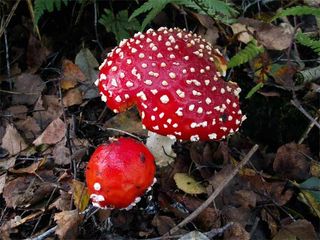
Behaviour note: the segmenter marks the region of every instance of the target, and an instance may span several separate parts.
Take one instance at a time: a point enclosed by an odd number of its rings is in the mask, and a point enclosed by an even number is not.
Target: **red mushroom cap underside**
[[[87,166],[86,175],[86,181],[91,200],[95,206],[103,208],[125,208],[138,201],[145,192],[152,184],[154,180],[155,168],[154,157],[146,147],[141,143],[135,140],[128,138],[119,138],[111,143],[100,145],[93,153]]]
[[[151,131],[174,138],[185,140],[208,140],[212,139],[219,140],[224,138],[230,134],[237,131],[244,118],[239,106],[239,95],[240,89],[236,83],[224,81],[221,76],[226,68],[226,61],[218,50],[214,49],[206,40],[195,34],[177,28],[171,29],[161,28],[156,31],[150,29],[144,34],[139,32],[132,38],[123,40],[118,47],[113,49],[100,67],[98,86],[101,94],[108,107],[117,112],[124,111],[135,104],[140,112],[143,126]]]

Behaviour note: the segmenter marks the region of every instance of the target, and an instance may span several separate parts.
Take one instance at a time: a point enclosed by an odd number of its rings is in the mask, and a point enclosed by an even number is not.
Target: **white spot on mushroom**
[[[197,113],[201,114],[202,112],[203,114],[203,109],[204,108],[200,107],[197,109]]]
[[[127,59],[127,61],[126,61],[129,66],[132,62],[132,60],[131,59]]]
[[[216,119],[213,119],[212,122],[213,127],[216,123]]]
[[[199,125],[197,123],[193,122],[190,124],[191,129],[192,128],[195,128]]]
[[[111,66],[112,65],[112,61],[111,60],[107,62],[107,66]]]
[[[228,97],[228,99],[226,99],[226,103],[229,104],[231,103],[231,101]]]
[[[153,82],[151,82],[153,81],[148,79],[144,81],[145,84],[150,86],[150,84],[151,86]]]
[[[200,69],[200,73],[203,73],[201,74],[205,73],[205,70],[204,69]]]
[[[95,182],[93,186],[94,190],[98,191],[102,188],[101,187],[100,183],[96,182],[96,184]]]
[[[101,202],[105,201],[105,199],[103,195],[95,194],[91,194],[90,196],[90,200],[91,198],[93,202]]]
[[[225,89],[223,88],[221,88],[220,91],[221,94],[224,94],[225,93]]]
[[[160,97],[160,101],[164,104],[168,103],[169,101],[169,99],[167,95],[163,95]]]
[[[175,57],[175,55],[174,54],[170,54],[169,57],[170,59],[174,59]]]
[[[173,135],[168,134],[167,137],[168,137],[172,140],[176,140],[176,137]]]
[[[104,102],[107,102],[107,98],[103,93],[101,96],[101,100]]]
[[[152,127],[154,130],[159,130],[159,126],[157,125]]]
[[[107,78],[107,76],[106,75],[102,73],[101,75],[100,73],[100,80],[106,80]]]
[[[126,84],[127,87],[132,87],[134,85],[133,82],[129,81],[127,81]]]
[[[210,80],[209,79],[205,79],[207,80],[204,80],[206,86],[208,86],[210,84]]]
[[[151,43],[153,41],[149,38],[147,38],[146,41],[147,43]]]
[[[129,94],[126,94],[124,95],[125,99],[129,99]]]
[[[185,96],[185,91],[184,93],[181,89],[177,89],[179,90],[176,90],[177,95],[181,98],[184,98]]]
[[[176,74],[172,72],[170,72],[169,75],[170,78],[174,79],[176,76]]]
[[[238,105],[234,102],[232,105],[233,108],[236,108],[237,106]]]
[[[230,120],[231,122],[233,118],[230,114],[228,117],[229,122]]]
[[[237,124],[235,125],[239,125],[241,123],[240,120],[236,119],[235,123]]]
[[[141,111],[141,118],[144,119],[145,117],[145,112],[143,111]]]
[[[118,85],[117,82],[115,78],[112,78],[111,81],[111,85],[115,87],[119,86]]]
[[[162,62],[161,62],[160,66],[162,67],[166,67],[167,66],[166,63]]]
[[[199,135],[192,135],[190,138],[191,141],[199,141],[200,138]]]
[[[144,101],[148,100],[147,99],[147,98],[144,92],[142,91],[139,92],[135,95],[138,97],[139,97]]]
[[[158,53],[157,56],[157,58],[163,58],[163,55],[160,53]]]
[[[162,84],[164,86],[168,86],[168,83],[166,80],[162,81],[161,85]]]
[[[151,117],[152,122],[153,120],[154,122],[156,118],[153,114]]]
[[[172,123],[172,119],[170,118],[168,118],[167,121],[167,123],[171,124]]]
[[[215,91],[216,89],[216,87],[214,85],[211,89],[211,91]]]
[[[192,94],[195,96],[200,96],[203,95],[199,92],[195,90],[192,90]]]
[[[183,74],[186,74],[187,72],[186,68],[185,70],[184,68],[182,71]]]
[[[100,79],[95,79],[97,80],[93,83],[97,86],[98,86],[100,81]]]
[[[182,116],[183,116],[182,108],[183,109],[182,107],[179,107],[175,113],[177,114],[175,115]]]
[[[175,122],[172,126],[173,128],[177,128],[178,126],[177,122],[176,124]]]
[[[246,120],[247,119],[246,115],[243,115],[241,119],[242,122]]]
[[[190,70],[190,72],[194,73],[195,72],[195,68],[191,67]]]
[[[227,131],[227,127],[221,127],[219,128],[225,132]]]
[[[137,49],[136,48],[132,48],[131,50],[131,54],[132,52],[133,54],[137,52]]]
[[[215,133],[210,133],[212,134],[208,134],[209,139],[216,139],[217,138],[217,134]]]
[[[187,61],[188,59],[189,61],[189,56],[184,56],[183,58]]]
[[[156,95],[158,92],[158,90],[157,89],[153,89],[151,90],[150,90],[152,94]]]
[[[208,96],[205,100],[205,102],[209,105],[212,101]]]
[[[122,100],[120,96],[118,95],[115,99],[116,102],[121,102]]]
[[[162,112],[159,114],[159,118],[162,119],[164,116],[164,112]]]
[[[189,111],[193,111],[195,107],[195,106],[196,105],[193,104],[189,105],[189,109],[188,107]]]
[[[139,58],[141,58],[141,59],[145,57],[144,53],[139,53]]]

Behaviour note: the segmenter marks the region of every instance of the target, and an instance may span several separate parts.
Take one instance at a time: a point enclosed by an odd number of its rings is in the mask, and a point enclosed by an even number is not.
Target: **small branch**
[[[51,235],[56,231],[57,227],[56,225],[55,227],[53,227],[47,230],[47,231],[36,237],[27,239],[28,240],[42,240],[47,239],[47,237]]]
[[[306,117],[316,126],[320,129],[320,123],[307,112],[301,105],[297,100],[292,100],[290,101],[293,106],[294,106]]]
[[[204,210],[210,205],[221,192],[229,183],[235,176],[244,165],[249,161],[252,156],[257,150],[259,146],[257,145],[258,144],[254,145],[243,159],[234,169],[224,180],[219,187],[215,189],[215,190],[206,201],[202,203],[199,207],[186,218],[184,220],[174,227],[167,233],[163,236],[164,238],[170,236],[188,223],[194,219]]]
[[[17,0],[13,7],[12,8],[8,16],[5,21],[4,25],[2,27],[1,25],[0,32],[0,39],[1,37],[9,24],[10,21],[13,15],[21,0]]]

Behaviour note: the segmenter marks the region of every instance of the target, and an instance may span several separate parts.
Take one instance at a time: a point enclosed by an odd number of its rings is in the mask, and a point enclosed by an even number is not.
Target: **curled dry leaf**
[[[66,144],[66,138],[64,137],[63,139],[54,146],[52,154],[55,162],[55,164],[60,165],[67,165],[71,163],[71,161],[70,150],[65,146]]]
[[[192,177],[185,173],[177,173],[174,175],[174,179],[176,184],[178,188],[186,193],[191,194],[199,194],[206,193],[206,191],[205,187],[204,187]]]
[[[250,235],[239,223],[235,223],[229,228],[228,228],[224,234],[224,239],[227,240],[248,240],[250,239]]]
[[[71,202],[71,194],[68,193],[62,190],[60,190],[60,195],[51,205],[50,203],[49,209],[52,209],[54,207],[59,210],[61,211],[65,211],[70,210]]]
[[[61,140],[65,136],[66,132],[66,126],[64,122],[59,118],[57,118],[49,124],[49,125],[44,131],[33,143],[33,144],[37,146],[43,144],[55,144]]]
[[[25,104],[30,105],[34,104],[39,97],[41,93],[45,86],[45,85],[41,78],[37,75],[32,74],[28,73],[24,73],[20,75],[14,80],[14,91],[20,94],[15,94],[12,96],[12,100],[13,104]]]
[[[68,90],[63,98],[63,103],[65,107],[69,107],[75,105],[80,105],[82,103],[83,99],[81,91],[77,88],[73,88],[73,89]]]
[[[11,155],[14,155],[20,152],[28,147],[24,140],[14,126],[10,124],[8,124],[5,131],[5,134],[2,139],[2,148],[6,149]]]
[[[78,226],[82,220],[82,216],[79,215],[78,210],[72,210],[70,211],[64,211],[55,214],[54,219],[57,223],[56,235],[57,234],[59,238],[60,239],[69,239],[67,240],[77,239]]]
[[[30,72],[36,72],[39,68],[45,61],[49,53],[48,49],[41,43],[41,41],[36,38],[33,34],[30,34],[28,42],[27,55],[27,64]]]
[[[244,227],[248,224],[250,217],[251,212],[250,211],[248,208],[240,207],[229,206],[225,206],[222,210],[221,214],[223,219],[227,222],[236,222],[242,226],[243,227]]]
[[[157,228],[159,235],[162,235],[168,232],[171,228],[175,226],[176,224],[172,218],[168,216],[158,215],[157,215],[153,218],[152,223],[152,225]]]
[[[17,119],[21,120],[26,119],[28,111],[28,108],[24,105],[15,105],[10,107],[5,110],[11,118],[16,120]]]
[[[305,240],[316,240],[319,238],[318,237],[313,226],[309,221],[302,219],[294,222],[290,224],[283,226],[275,236],[273,239],[274,240],[294,239]]]
[[[237,39],[241,42],[245,43],[246,44],[250,42],[253,38],[252,34],[249,34],[254,32],[254,29],[249,27],[250,28],[249,33],[246,26],[240,23],[235,23],[231,25],[232,30],[234,35],[237,35]]]
[[[74,204],[80,212],[84,211],[87,206],[88,206],[89,202],[89,195],[86,187],[85,184],[77,180],[73,179],[72,182],[71,188],[72,188]]]
[[[80,68],[82,72],[89,82],[90,83],[94,83],[96,80],[98,75],[98,71],[97,70],[99,66],[99,64],[95,57],[94,56],[88,48],[83,48],[85,49],[81,49],[80,51],[76,56],[75,60],[75,64]]]
[[[44,171],[40,172],[39,171],[37,176],[33,175],[27,175],[20,177],[16,178],[13,180],[6,183],[3,192],[3,196],[6,202],[7,207],[13,207],[11,208],[22,207],[27,207],[32,205],[40,201],[44,201],[46,197],[47,197],[51,194],[55,187],[55,178],[52,171]]]
[[[1,175],[0,176],[0,194],[4,193],[3,192],[3,190],[6,180],[6,178],[7,174],[5,173]]]
[[[39,98],[36,104],[35,104],[33,117],[34,117],[41,128],[45,128],[47,126],[55,119],[61,116],[63,112],[63,108],[61,103],[58,97],[54,95],[44,95]]]
[[[308,178],[310,175],[310,162],[307,158],[310,154],[310,152],[306,145],[302,144],[290,143],[282,146],[278,149],[275,159],[273,163],[273,168],[275,172],[291,179],[295,179],[299,180]]]
[[[271,24],[250,18],[245,18],[241,17],[240,19],[239,17],[239,23],[247,26],[252,28],[250,29],[254,29],[255,36],[260,43],[264,45],[267,49],[274,50],[279,50],[279,51],[287,49],[290,45],[292,41],[292,35],[293,33],[291,28],[287,27],[288,28],[277,26],[275,26]]]
[[[173,150],[172,147],[175,141],[171,139],[166,136],[163,136],[149,131],[148,134],[148,138],[146,144],[146,145],[151,152],[154,156],[155,158],[155,162],[157,166],[162,167],[166,166],[173,162],[176,155]]]
[[[76,86],[78,81],[83,82],[81,81],[85,81],[86,77],[82,72],[80,68],[75,64],[71,61],[67,59],[64,59],[62,65],[63,73],[63,77],[61,80],[61,88],[65,90],[72,88]]]
[[[18,130],[24,133],[24,136],[28,141],[32,141],[36,138],[35,137],[39,136],[41,132],[41,128],[33,117],[27,116],[26,119],[17,121],[15,123],[17,127]]]

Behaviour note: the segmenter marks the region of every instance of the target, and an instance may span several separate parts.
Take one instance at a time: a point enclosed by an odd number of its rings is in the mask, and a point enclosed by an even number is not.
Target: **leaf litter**
[[[18,238],[31,238],[49,232],[61,239],[74,239],[83,238],[98,239],[102,237],[146,238],[163,236],[200,207],[213,192],[222,185],[254,143],[260,143],[260,149],[211,203],[188,224],[175,233],[179,239],[209,239],[210,231],[216,231],[220,239],[317,239],[318,223],[320,216],[319,201],[319,155],[314,145],[314,130],[305,135],[293,124],[289,130],[298,135],[286,134],[285,130],[275,136],[282,140],[275,143],[258,134],[261,130],[245,124],[240,133],[223,142],[177,142],[166,141],[161,144],[154,143],[142,127],[139,113],[134,109],[124,113],[115,115],[100,102],[95,82],[101,60],[97,49],[77,45],[78,52],[64,53],[58,57],[54,56],[55,46],[51,45],[56,39],[45,32],[41,41],[30,32],[27,36],[19,36],[26,43],[24,48],[17,42],[12,42],[12,51],[20,61],[11,65],[12,79],[0,76],[1,89],[11,85],[9,89],[1,93],[1,105],[5,110],[0,112],[0,141],[1,145],[0,166],[0,183],[1,205],[0,232],[3,239]],[[292,86],[296,73],[302,69],[301,60],[307,56],[294,41],[295,30],[291,19],[281,19],[286,23],[268,22],[254,15],[238,18],[236,23],[232,23],[230,28],[224,28],[209,16],[191,11],[187,12],[199,26],[198,32],[230,56],[242,44],[248,44],[253,38],[267,50],[239,69],[232,69],[227,79],[239,81],[246,94],[250,90],[248,86],[262,83],[261,88],[256,90],[243,103],[246,112],[250,106],[250,100],[255,102],[254,110],[257,116],[247,116],[257,122],[264,119],[260,109],[268,102],[276,102],[274,109],[283,108],[275,98],[288,98],[288,92],[296,91]],[[158,169],[157,176],[158,180],[153,189],[145,195],[138,206],[128,211],[94,209],[90,204],[84,180],[84,174],[89,156],[97,145],[111,138],[125,135],[142,139],[156,154]],[[311,106],[317,100],[318,82],[312,82],[298,87],[297,94],[311,113],[315,113],[318,106]],[[272,115],[268,122],[274,127],[286,117],[273,114],[272,108],[267,113]],[[283,62],[282,55],[296,58],[300,64]],[[305,20],[301,18],[298,27],[304,29]],[[304,130],[309,126],[303,124]],[[167,23],[170,17],[166,14]],[[302,137],[302,142],[297,139]]]

